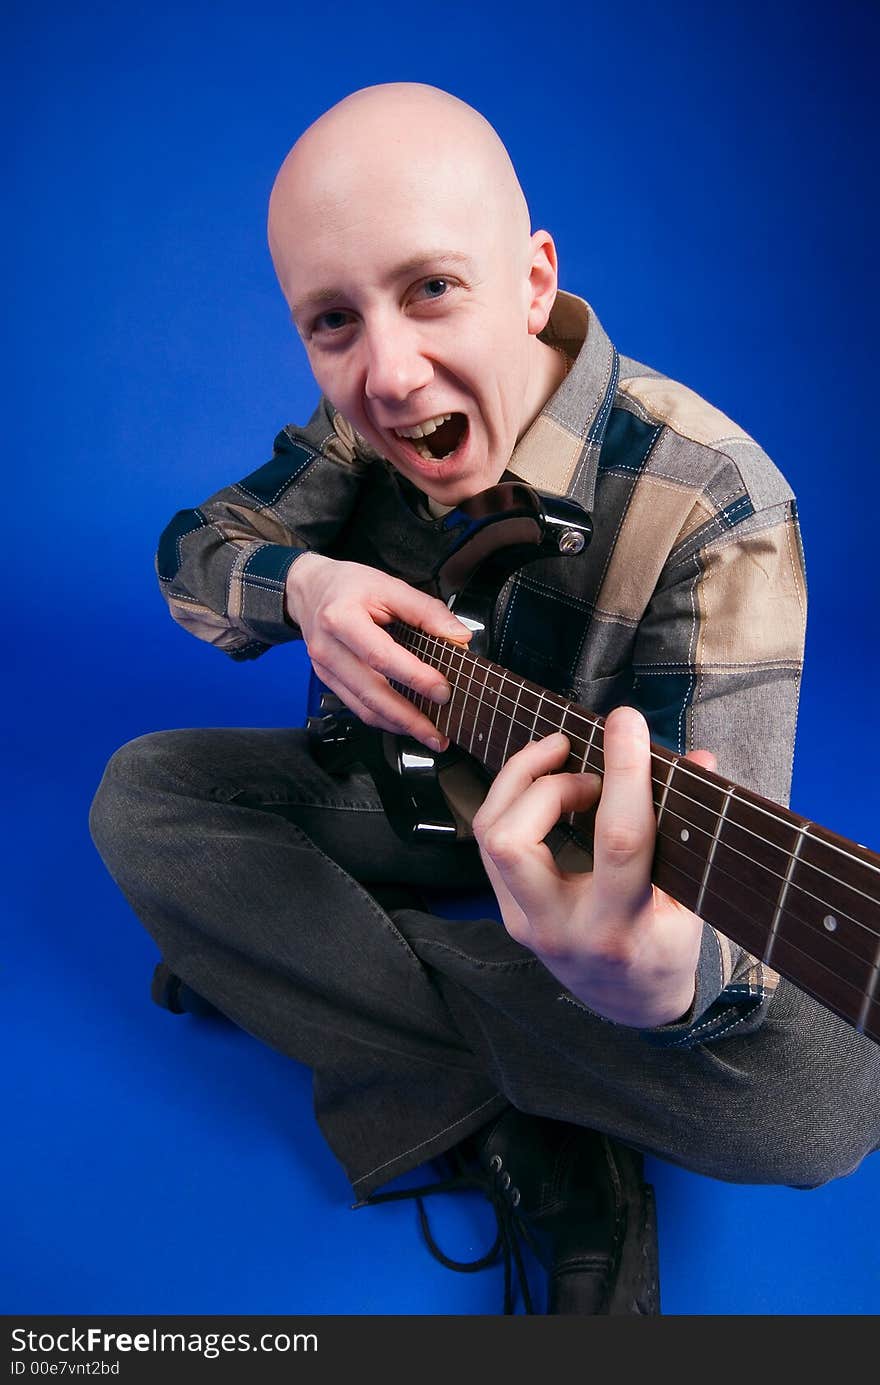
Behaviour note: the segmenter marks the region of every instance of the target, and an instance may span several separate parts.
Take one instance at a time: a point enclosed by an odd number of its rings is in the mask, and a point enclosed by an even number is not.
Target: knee
[[[699,1171],[724,1181],[753,1185],[776,1185],[805,1190],[819,1187],[851,1174],[874,1147],[873,1142],[856,1132],[850,1134],[806,1128],[799,1130],[766,1120],[757,1122],[751,1130],[725,1131],[714,1144],[708,1141],[704,1146],[704,1158],[694,1161]]]
[[[810,1131],[795,1147],[783,1148],[781,1155],[765,1170],[770,1177],[760,1180],[777,1183],[796,1189],[805,1190],[815,1189],[853,1173],[871,1150],[858,1142],[816,1135]]]
[[[726,1177],[738,1182],[781,1185],[804,1190],[817,1188],[853,1173],[878,1144],[878,1114],[876,1100],[864,1100],[858,1083],[847,1089],[839,1087],[822,1095],[814,1089],[810,1103],[792,1096],[763,1104],[761,1111],[754,1108],[748,1121],[736,1120],[734,1130],[728,1129],[724,1152]]]
[[[148,733],[129,742],[115,752],[108,763],[92,802],[89,815],[89,825],[93,841],[105,861],[117,853],[121,841],[128,839],[157,797],[172,788],[174,778],[179,774],[182,761],[180,737],[187,733],[173,732]]]

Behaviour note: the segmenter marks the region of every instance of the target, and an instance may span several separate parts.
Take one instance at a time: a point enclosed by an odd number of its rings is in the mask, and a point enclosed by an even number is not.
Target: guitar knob
[[[585,539],[583,533],[575,530],[566,530],[561,535],[558,542],[558,547],[560,552],[566,555],[574,555],[580,553],[583,549],[585,545]]]

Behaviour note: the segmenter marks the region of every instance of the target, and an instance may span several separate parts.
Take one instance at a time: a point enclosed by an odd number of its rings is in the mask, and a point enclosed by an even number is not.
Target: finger
[[[534,782],[502,813],[490,822],[474,823],[475,836],[482,853],[500,870],[519,903],[526,908],[526,897],[540,904],[539,881],[549,869],[557,880],[563,878],[544,839],[566,812],[587,812],[599,798],[600,784],[598,776],[560,773],[542,777]]]
[[[567,737],[561,733],[555,733],[549,736],[530,743],[508,760],[494,780],[473,824],[476,831],[478,823],[485,827],[503,815],[536,779],[562,767],[570,755],[570,744]]]
[[[390,619],[401,619],[428,633],[462,644],[467,644],[473,632],[447,608],[443,602],[396,579],[389,579],[394,589],[380,597]]]
[[[558,734],[530,745],[511,759],[495,781],[472,824],[485,867],[501,903],[503,891],[513,899],[533,925],[547,914],[555,915],[550,901],[559,891],[563,878],[544,839],[564,813],[588,811],[598,799],[600,788],[599,776],[550,771],[568,759],[569,746],[566,738]]]
[[[443,705],[450,700],[451,687],[442,672],[419,659],[416,654],[406,649],[388,634],[366,613],[359,609],[350,613],[344,632],[340,632],[340,637],[352,652],[368,667],[390,680],[402,684],[439,705]],[[461,660],[454,649],[447,655],[444,648],[439,655],[453,674]]]
[[[605,775],[595,824],[594,845],[594,898],[597,917],[607,916],[619,923],[634,917],[650,896],[656,828],[652,793],[650,743],[647,725],[640,713],[628,706],[612,712],[606,719],[604,734]]]
[[[505,815],[493,822],[478,840],[482,862],[501,906],[505,925],[512,937],[544,958],[569,956],[578,934],[574,925],[571,877],[561,871],[544,838],[564,811],[586,811],[598,798],[600,787],[598,776],[558,773],[536,780]],[[578,896],[583,903],[584,877],[578,876]]]
[[[704,749],[698,749],[688,753],[685,757],[687,760],[703,768],[714,772],[717,768],[717,758],[711,751]]]
[[[434,751],[443,751],[449,746],[448,738],[408,700],[396,691],[382,678],[368,669],[340,646],[332,666],[325,665],[313,658],[313,666],[319,678],[368,726],[398,734],[411,736]]]

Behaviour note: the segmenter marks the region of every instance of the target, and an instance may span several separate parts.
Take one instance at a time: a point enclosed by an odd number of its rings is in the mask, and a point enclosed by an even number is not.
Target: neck
[[[851,843],[661,746],[652,745],[652,781],[658,831],[652,879],[658,886],[860,1030],[880,1042],[880,858],[866,848]],[[604,718],[455,645],[400,624],[389,627],[392,634],[422,660],[443,672],[452,689],[451,701],[440,707],[397,685],[451,740],[495,774],[509,758],[531,741],[562,730],[572,748],[565,771],[604,773]],[[588,844],[590,822],[573,814],[569,825]]]
[[[535,350],[532,365],[532,370],[522,422],[517,437],[517,442],[521,439],[563,382],[567,375],[571,362],[562,350],[550,346],[537,338],[533,339]]]

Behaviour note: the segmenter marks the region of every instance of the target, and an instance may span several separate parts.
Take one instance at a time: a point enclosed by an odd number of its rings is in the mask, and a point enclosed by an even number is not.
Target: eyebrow
[[[432,269],[439,270],[445,266],[464,268],[473,271],[473,262],[470,257],[461,252],[444,250],[422,253],[395,266],[390,270],[386,278],[389,283],[407,276]],[[313,309],[346,297],[345,291],[334,286],[316,288],[310,291],[291,307],[290,313],[291,319],[304,314]]]

